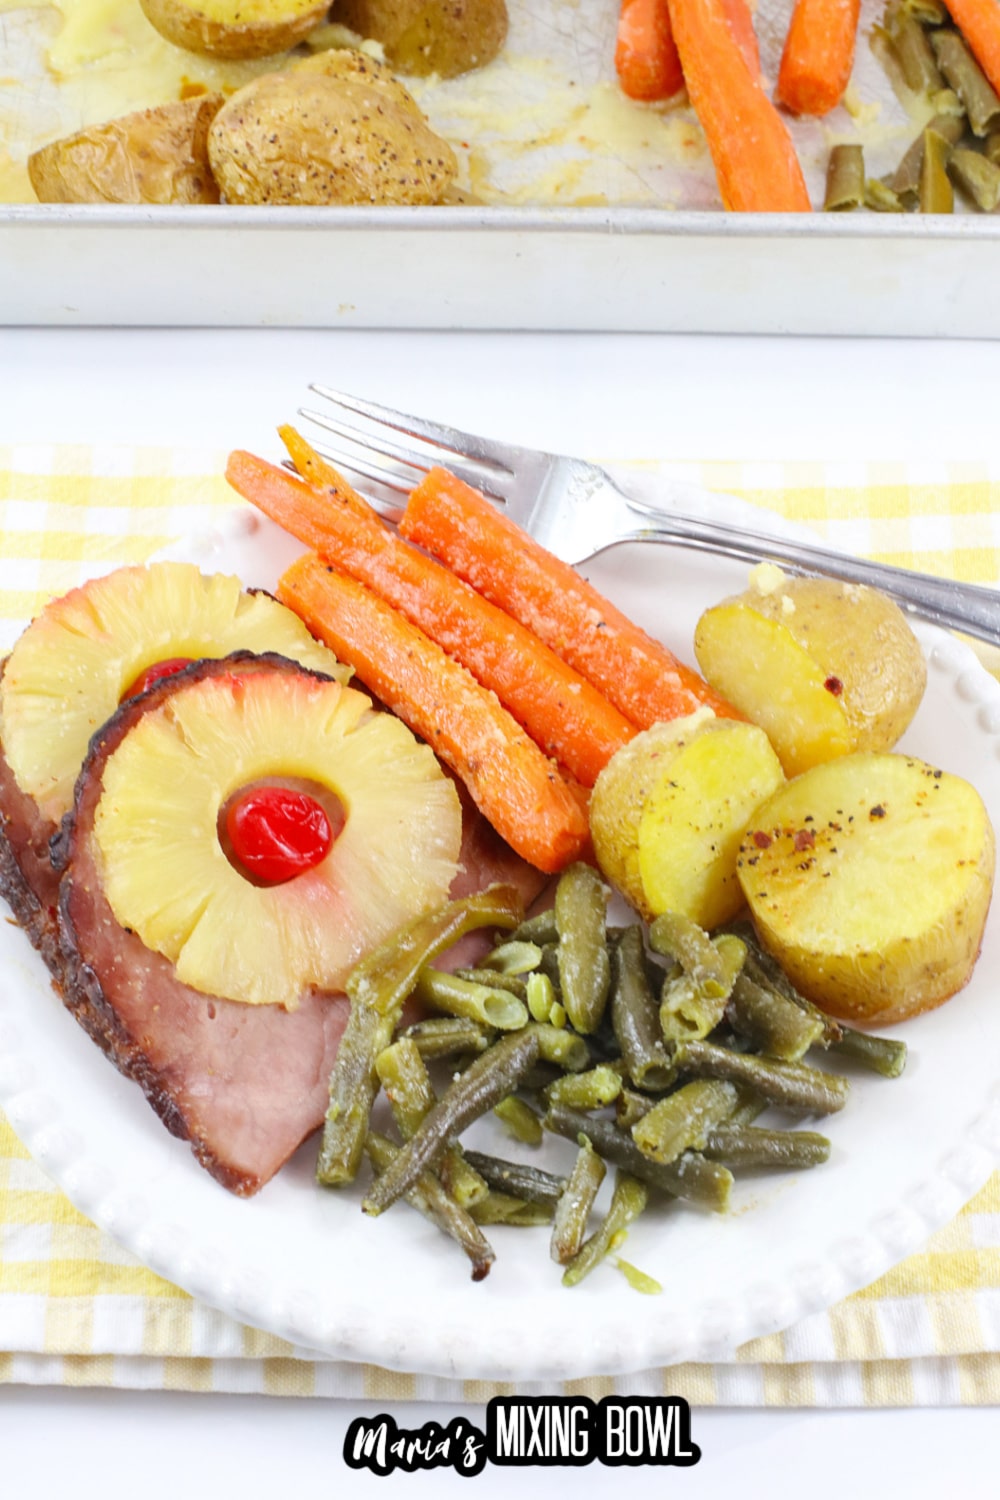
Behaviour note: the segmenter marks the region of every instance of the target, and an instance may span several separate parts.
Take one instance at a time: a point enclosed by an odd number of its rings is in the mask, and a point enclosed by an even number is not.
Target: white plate
[[[498,1260],[486,1282],[472,1284],[461,1256],[418,1216],[403,1208],[374,1221],[359,1212],[359,1190],[325,1191],[313,1185],[315,1141],[307,1144],[258,1198],[242,1202],[223,1191],[158,1123],[137,1088],[117,1074],[62,1008],[33,952],[12,925],[0,923],[0,1101],[26,1146],[80,1209],[159,1274],[237,1318],[328,1355],[449,1376],[541,1381],[726,1357],[745,1340],[785,1327],[864,1285],[917,1247],[971,1197],[1000,1157],[1000,1014],[993,981],[1000,950],[1000,911],[994,907],[974,980],[951,1004],[902,1028],[911,1053],[905,1076],[894,1082],[858,1072],[846,1110],[826,1122],[833,1146],[830,1163],[808,1174],[748,1179],[736,1188],[734,1211],[723,1218],[674,1205],[651,1210],[629,1235],[626,1256],[664,1285],[660,1297],[641,1297],[609,1266],[572,1291],[562,1290],[543,1230],[492,1230]],[[1000,826],[1000,689],[967,648],[934,629],[918,627],[930,664],[927,695],[904,747],[973,781]],[[595,583],[689,660],[694,622],[703,607],[739,586],[746,570],[720,561],[649,545],[619,549],[585,569]],[[248,531],[245,514],[217,535],[214,552],[188,546],[203,566],[235,570],[249,583],[269,583],[297,547],[265,524]],[[562,1164],[573,1154],[566,1142],[551,1141],[541,1159]],[[731,519],[750,510],[728,501],[718,507]],[[477,1127],[477,1138],[500,1136],[488,1124]]]

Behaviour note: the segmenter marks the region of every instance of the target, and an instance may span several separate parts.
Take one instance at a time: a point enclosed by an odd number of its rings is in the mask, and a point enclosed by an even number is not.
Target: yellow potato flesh
[[[781,765],[761,728],[735,721],[710,721],[665,764],[644,803],[638,825],[638,865],[647,910],[654,915],[670,910],[683,912],[708,929],[732,918],[745,902],[735,868],[743,830],[759,804],[784,781]]]
[[[743,594],[705,612],[695,631],[695,655],[707,680],[753,722],[765,727],[789,777],[825,760],[857,750],[888,750],[899,740],[919,706],[926,683],[926,667],[920,645],[897,604],[875,590],[826,578],[788,578],[768,565],[752,574],[752,586]]]
[[[786,785],[758,809],[739,852],[739,879],[763,942],[802,992],[842,1019],[885,1023],[900,1020],[941,1003],[965,984],[978,954],[991,895],[994,866],[994,837],[986,810],[977,792],[966,782],[911,757],[862,751],[814,769]]]
[[[793,776],[815,764],[847,753],[854,748],[854,739],[841,697],[826,686],[828,675],[782,621],[767,618],[748,604],[732,601],[709,610],[699,622],[695,640],[695,653],[704,676],[732,703],[766,731],[788,776]]]

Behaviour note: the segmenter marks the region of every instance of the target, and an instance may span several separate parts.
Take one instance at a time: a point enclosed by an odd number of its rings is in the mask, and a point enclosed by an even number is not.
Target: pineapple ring
[[[250,1004],[278,1004],[293,1010],[307,989],[339,990],[357,960],[402,924],[445,901],[458,867],[463,822],[457,792],[431,752],[394,716],[374,710],[364,694],[302,671],[255,669],[182,684],[136,722],[107,761],[93,831],[106,895],[117,920],[174,963],[178,979],[200,992]],[[341,801],[346,819],[325,860],[282,885],[253,885],[231,865],[218,836],[219,811],[238,788],[274,776],[316,782]]]
[[[57,823],[72,805],[74,786],[92,734],[112,716],[126,691],[149,667],[170,657],[219,658],[240,649],[281,654],[311,669],[348,681],[350,673],[327,648],[317,643],[293,612],[265,593],[245,593],[237,577],[203,574],[192,564],[165,562],[121,568],[51,601],[14,644],[0,679],[0,741],[19,788],[37,802],[43,814]]]

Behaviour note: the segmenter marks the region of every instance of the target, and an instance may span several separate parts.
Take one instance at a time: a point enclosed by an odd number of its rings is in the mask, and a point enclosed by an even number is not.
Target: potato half
[[[280,72],[268,73],[236,92],[219,111],[209,135],[209,160],[226,202],[234,204],[385,204],[414,205],[439,203],[458,171],[452,148],[433,132],[413,98],[384,65],[360,52],[346,50],[323,53]]]
[[[434,73],[447,78],[485,65],[499,53],[507,37],[508,15],[505,0],[336,0],[334,19],[366,38],[382,43],[387,61],[401,72],[426,76]]]
[[[591,797],[590,820],[595,853],[604,874],[647,919],[671,909],[685,913],[707,928],[730,919],[745,903],[736,873],[737,853],[744,828],[758,806],[785,778],[764,732],[752,724],[717,719],[705,709],[684,719],[657,724],[640,734],[615,755],[598,777]]]
[[[769,564],[753,573],[749,590],[706,611],[697,624],[694,646],[699,666],[708,681],[753,722],[764,727],[789,777],[821,762],[857,750],[891,749],[907,728],[920,703],[926,683],[926,668],[921,648],[898,605],[877,591],[829,579],[787,577]]]
[[[207,141],[209,128],[223,101],[220,94],[208,94],[119,117],[51,143],[28,157],[28,173],[39,202],[60,203],[187,204],[219,202],[219,192],[208,161]]]
[[[249,59],[280,54],[295,46],[325,20],[329,4],[311,0],[139,0],[142,10],[153,27],[170,42],[190,52],[232,60]]]
[[[786,784],[758,809],[739,849],[738,873],[759,935],[800,991],[837,1017],[854,1022],[892,1023],[939,1005],[967,982],[980,948],[994,877],[994,835],[984,804],[972,785],[911,756],[861,751],[818,766]]]

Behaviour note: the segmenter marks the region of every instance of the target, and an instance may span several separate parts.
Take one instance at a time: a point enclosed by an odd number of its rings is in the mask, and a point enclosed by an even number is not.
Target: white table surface
[[[0,443],[90,441],[271,449],[273,428],[294,415],[311,378],[524,443],[601,458],[995,459],[1000,343],[627,336],[172,330],[0,330]],[[372,1405],[262,1398],[0,1386],[0,1493],[25,1500],[67,1494],[74,1500],[240,1495],[240,1499],[365,1493],[387,1481],[348,1470],[340,1454],[350,1418],[377,1410]],[[891,1411],[695,1411],[691,1431],[704,1456],[695,1469],[632,1469],[626,1480],[635,1495],[831,1497],[850,1489],[862,1500],[906,1486],[907,1497],[993,1497],[1000,1415],[989,1409]],[[602,1494],[617,1478],[597,1464],[586,1469],[484,1470],[472,1493],[492,1497],[533,1475],[553,1496]],[[392,1477],[395,1493],[455,1494],[464,1480],[440,1470]],[[419,1406],[392,1410],[400,1426],[449,1419],[459,1408]]]

